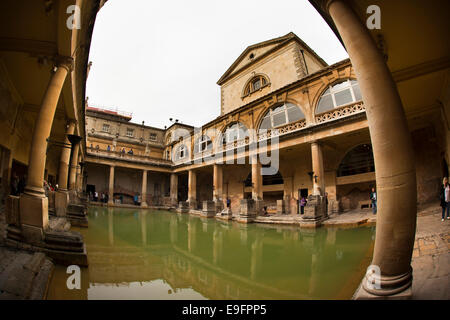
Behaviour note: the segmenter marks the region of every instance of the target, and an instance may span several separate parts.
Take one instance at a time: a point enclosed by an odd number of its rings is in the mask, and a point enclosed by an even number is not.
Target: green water
[[[99,208],[89,208],[89,229],[76,229],[83,234],[88,252],[89,268],[81,268],[81,289],[68,290],[66,284],[68,276],[65,267],[57,266],[49,286],[48,299],[349,299],[357,288],[370,261],[375,233],[375,227],[364,227],[343,229],[331,228],[321,228],[314,230],[269,225],[251,224],[247,225],[161,211]]]

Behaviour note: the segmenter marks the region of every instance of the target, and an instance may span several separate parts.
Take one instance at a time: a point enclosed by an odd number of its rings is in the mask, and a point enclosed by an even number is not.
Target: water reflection
[[[250,299],[321,299],[350,298],[370,262],[372,252],[374,228],[365,227],[353,229],[322,228],[317,230],[225,222],[166,212],[138,211],[100,208],[90,208],[89,213],[89,228],[81,230],[87,244],[89,267],[82,270],[82,290],[70,291],[65,286],[67,276],[63,267],[56,268],[48,294],[48,299]]]

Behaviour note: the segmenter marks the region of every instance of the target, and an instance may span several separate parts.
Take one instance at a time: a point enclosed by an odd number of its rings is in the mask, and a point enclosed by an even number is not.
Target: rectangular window
[[[128,137],[133,137],[134,135],[134,130],[130,128],[127,128],[126,135]]]
[[[104,125],[103,123],[102,131],[104,132],[108,132],[109,134],[110,130],[110,125],[105,123]]]
[[[150,133],[150,141],[156,141],[157,139],[157,134],[153,133]]]

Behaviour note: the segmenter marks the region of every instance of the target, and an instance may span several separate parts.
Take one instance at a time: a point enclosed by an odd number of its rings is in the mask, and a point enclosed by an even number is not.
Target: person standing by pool
[[[372,187],[372,192],[370,194],[370,199],[372,203],[372,210],[373,214],[376,214],[377,212],[377,194],[374,187],[373,189]]]
[[[304,197],[306,196],[302,196],[302,197],[300,201],[300,208],[301,212],[300,212],[302,216],[304,213],[304,207],[306,206],[307,202],[306,198]]]
[[[444,221],[447,211],[447,219],[450,219],[450,186],[448,182],[448,178],[444,176],[443,181],[443,183],[441,187],[440,194],[440,198],[442,210],[442,217],[441,221]]]

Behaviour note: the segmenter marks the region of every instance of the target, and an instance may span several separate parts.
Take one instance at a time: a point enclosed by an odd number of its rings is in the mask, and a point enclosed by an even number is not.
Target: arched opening
[[[321,96],[317,105],[316,109],[315,114],[319,114],[354,102],[361,101],[362,98],[358,82],[354,80],[347,79],[347,80],[337,83],[328,87]]]
[[[294,104],[288,102],[281,105],[278,105],[269,109],[264,116],[259,127],[259,130],[268,130],[274,128],[303,119],[305,119],[305,115],[299,107]]]
[[[372,146],[369,144],[364,144],[355,147],[347,153],[341,162],[338,169],[337,174],[338,177],[347,176],[365,173],[371,172],[375,171],[373,154],[372,151]]]
[[[231,124],[226,128],[222,134],[222,144],[227,144],[232,142],[241,140],[246,138],[250,136],[249,135],[248,130],[246,126],[240,122],[236,122],[232,124]]]

